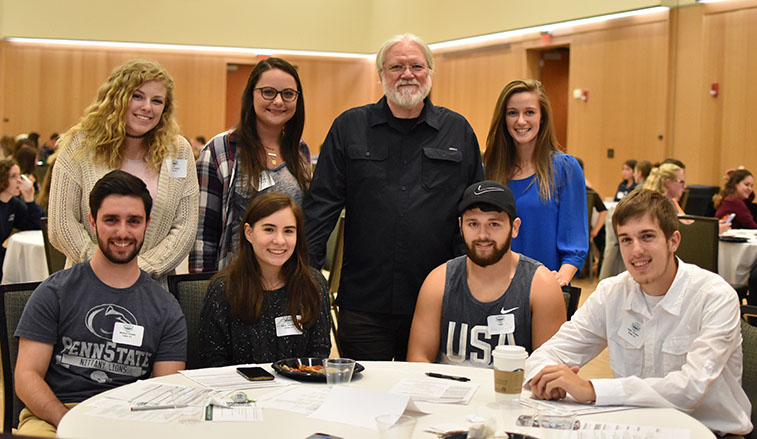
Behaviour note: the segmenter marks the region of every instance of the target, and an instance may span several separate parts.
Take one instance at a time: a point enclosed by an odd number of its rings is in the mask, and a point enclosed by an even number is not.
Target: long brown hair
[[[751,172],[745,169],[739,169],[732,172],[729,177],[723,189],[717,194],[713,196],[714,207],[717,209],[727,197],[733,194],[736,190],[736,186],[747,177],[752,176]]]
[[[554,184],[554,169],[552,163],[552,153],[558,151],[559,147],[553,126],[551,106],[543,86],[540,81],[532,79],[514,80],[507,84],[502,91],[496,104],[487,140],[487,146],[483,160],[487,179],[497,181],[506,185],[518,171],[516,145],[506,126],[506,106],[511,96],[518,93],[531,92],[535,94],[539,102],[541,115],[540,127],[532,160],[539,180],[539,194],[543,202],[552,199]]]
[[[300,142],[304,126],[305,114],[304,98],[300,79],[296,70],[291,64],[281,58],[271,57],[258,62],[250,74],[246,87],[243,93],[240,120],[232,134],[236,136],[239,154],[240,169],[248,176],[249,190],[256,192],[258,186],[260,173],[267,169],[266,160],[266,153],[257,132],[257,119],[254,107],[254,95],[257,84],[262,74],[269,70],[278,69],[292,76],[296,83],[299,94],[297,98],[295,112],[291,119],[286,122],[280,141],[282,158],[289,170],[295,178],[303,192],[306,191],[311,177],[311,172],[305,158],[300,152]]]
[[[231,314],[245,322],[252,324],[258,321],[262,313],[264,301],[264,290],[261,269],[251,244],[245,237],[244,223],[253,227],[259,221],[283,209],[291,209],[296,219],[296,242],[293,255],[285,262],[281,269],[285,280],[288,299],[287,311],[297,328],[301,330],[303,325],[309,326],[315,323],[319,315],[321,295],[319,286],[313,276],[308,261],[304,224],[304,215],[301,209],[288,195],[276,192],[259,195],[250,203],[240,228],[238,250],[229,266],[218,273],[215,277],[224,280],[226,296],[230,306]]]

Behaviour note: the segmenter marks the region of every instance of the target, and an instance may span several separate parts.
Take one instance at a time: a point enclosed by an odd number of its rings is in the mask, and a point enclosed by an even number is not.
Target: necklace
[[[143,138],[145,137],[147,133],[145,133],[141,135],[134,135],[130,134],[127,132],[125,132],[125,136],[129,138],[138,139]]]
[[[278,155],[277,153],[267,152],[267,157],[268,155],[271,159],[272,164],[275,166],[277,165],[277,161]]]

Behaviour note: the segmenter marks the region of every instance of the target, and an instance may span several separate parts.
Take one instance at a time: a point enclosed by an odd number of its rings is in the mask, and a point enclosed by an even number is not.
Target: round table
[[[316,432],[326,433],[346,438],[378,438],[378,432],[370,429],[309,418],[305,415],[287,411],[263,408],[264,421],[260,422],[202,422],[191,424],[176,422],[161,423],[137,422],[127,419],[112,419],[87,415],[86,401],[66,414],[58,427],[58,437],[86,439],[106,437],[116,439],[181,437],[186,439],[216,437],[274,437],[304,439]],[[450,375],[465,376],[480,385],[469,405],[419,403],[433,413],[428,415],[412,414],[417,420],[414,437],[431,439],[437,436],[424,431],[428,425],[451,423],[466,425],[467,416],[476,414],[497,420],[497,432],[518,430],[524,433],[524,427],[515,427],[515,421],[520,414],[533,412],[515,405],[506,409],[495,410],[488,405],[495,400],[493,388],[493,370],[488,369],[449,365],[395,362],[359,362],[365,366],[365,371],[349,385],[363,389],[387,391],[402,379],[428,379],[424,372],[436,372]],[[692,439],[715,437],[711,431],[692,417],[673,409],[634,409],[582,416],[577,419],[607,423],[634,424],[673,428],[688,428]],[[193,381],[181,375],[177,374],[156,379],[162,382],[186,385],[196,385]],[[531,432],[541,438],[560,437],[565,431],[533,428]],[[257,398],[279,388],[264,388],[247,392],[250,397]],[[326,386],[320,383],[302,383],[309,386]],[[106,392],[91,399],[102,398]]]
[[[15,233],[9,237],[5,257],[2,268],[3,272],[2,284],[6,284],[32,282],[38,282],[47,278],[49,274],[47,265],[42,230],[29,230]]]
[[[724,234],[724,236],[733,236],[747,238],[748,242],[730,242],[720,241],[718,249],[718,273],[728,282],[734,287],[743,286],[747,284],[750,271],[757,261],[757,230],[741,229],[734,229]]]

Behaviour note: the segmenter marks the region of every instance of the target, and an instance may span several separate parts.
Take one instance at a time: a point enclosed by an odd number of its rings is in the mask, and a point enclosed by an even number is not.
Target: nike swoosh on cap
[[[474,191],[474,195],[479,195],[490,192],[499,191],[504,191],[504,189],[497,187],[482,188],[480,184]]]

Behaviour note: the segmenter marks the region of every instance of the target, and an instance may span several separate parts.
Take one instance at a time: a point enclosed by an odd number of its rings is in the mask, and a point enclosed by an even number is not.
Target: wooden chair
[[[15,394],[13,377],[18,351],[18,341],[14,336],[15,331],[26,304],[33,291],[37,288],[39,282],[1,285],[0,290],[2,297],[0,301],[0,354],[2,361],[2,371],[4,390],[4,400],[3,431],[10,434],[13,428],[17,427],[20,411],[24,408],[24,404]]]
[[[570,320],[572,316],[575,312],[577,310],[581,293],[581,288],[580,288],[567,285],[563,287],[562,286],[562,290],[565,301],[567,314],[567,320]]]
[[[195,369],[200,367],[199,354],[199,333],[200,315],[211,277],[216,273],[214,272],[205,272],[203,273],[197,273],[174,275],[169,275],[167,280],[169,290],[176,298],[184,314],[187,327],[187,354],[186,369]]]
[[[681,236],[681,242],[676,253],[679,258],[685,262],[697,265],[712,272],[717,273],[718,267],[719,222],[717,218],[688,215],[679,216],[679,229]]]

